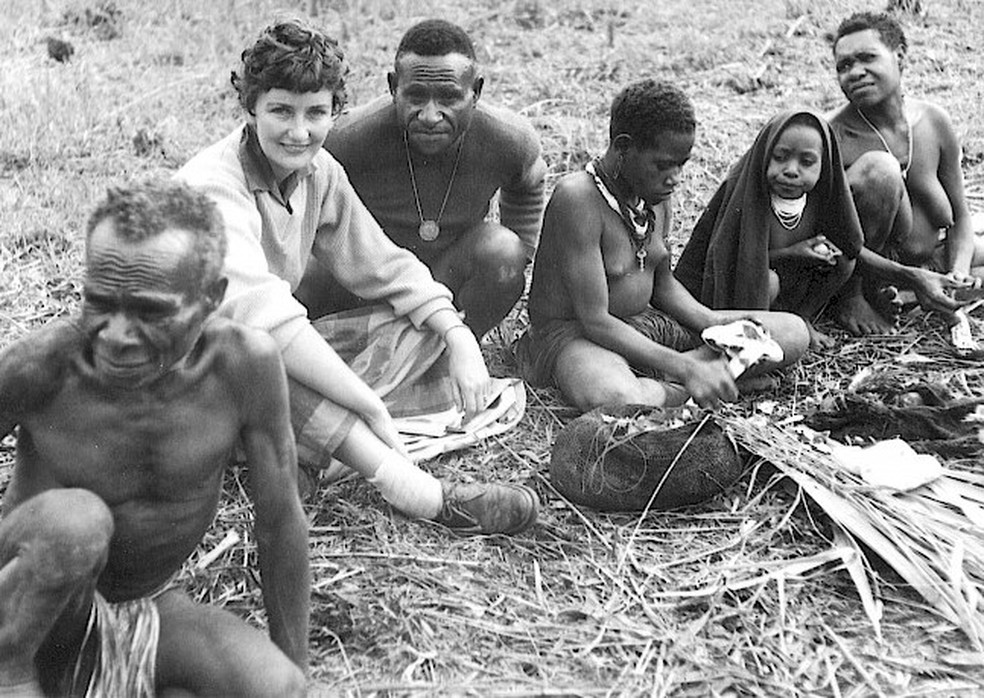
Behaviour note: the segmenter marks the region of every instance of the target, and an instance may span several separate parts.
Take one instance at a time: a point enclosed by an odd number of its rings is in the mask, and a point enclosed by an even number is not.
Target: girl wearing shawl
[[[811,322],[850,276],[863,242],[861,228],[844,172],[837,143],[827,122],[814,111],[801,110],[782,113],[771,119],[759,133],[752,146],[732,168],[697,223],[675,270],[675,275],[694,296],[713,308],[786,310],[804,317],[810,328],[811,348],[830,347],[834,340],[815,330]]]

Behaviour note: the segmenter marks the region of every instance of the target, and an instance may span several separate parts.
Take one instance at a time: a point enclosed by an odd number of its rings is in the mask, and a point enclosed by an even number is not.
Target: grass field
[[[308,503],[314,576],[311,648],[312,693],[335,695],[604,695],[745,696],[984,695],[984,658],[953,625],[939,618],[888,569],[872,570],[882,615],[880,634],[873,629],[847,571],[827,555],[829,528],[792,488],[768,477],[764,467],[707,505],[670,513],[608,515],[572,507],[550,487],[547,471],[552,440],[573,414],[550,390],[531,391],[525,422],[504,437],[426,465],[436,473],[465,480],[494,478],[533,484],[545,504],[537,528],[517,538],[458,539],[436,526],[409,521],[393,513],[365,483],[323,484]],[[267,0],[117,0],[24,0],[0,5],[0,348],[54,317],[73,311],[79,300],[84,218],[108,185],[172,171],[202,147],[226,134],[242,118],[228,80],[243,47],[274,17],[310,14],[311,3]],[[350,102],[360,104],[385,90],[385,76],[401,33],[417,20],[437,15],[462,24],[475,38],[486,77],[484,98],[524,112],[540,131],[551,184],[605,148],[608,103],[620,86],[646,75],[674,81],[694,99],[699,120],[697,143],[679,196],[673,241],[677,252],[728,167],[750,144],[759,127],[778,110],[800,104],[826,110],[840,103],[826,36],[849,11],[884,7],[864,0],[472,0],[322,0],[315,20],[340,39],[351,65]],[[900,15],[911,43],[905,88],[946,106],[964,143],[964,174],[979,207],[984,179],[984,63],[978,42],[984,7],[980,0],[922,0],[923,13]],[[770,399],[782,417],[796,415],[845,389],[861,368],[874,366],[893,381],[933,380],[963,397],[984,397],[984,372],[978,364],[948,356],[935,318],[912,314],[897,335],[860,342],[844,337],[835,349],[787,372]],[[261,626],[264,622],[248,505],[238,471],[232,471],[214,529],[185,571],[186,586],[199,600],[225,605]],[[516,375],[507,344],[526,324],[519,307],[483,346],[494,374]],[[47,58],[45,38],[70,40],[75,54],[64,64]],[[205,567],[194,565],[232,530],[243,539]],[[8,481],[14,442],[0,444],[0,490]],[[914,351],[933,360],[915,369],[896,360]],[[735,413],[753,412],[757,403],[746,399]],[[972,470],[975,460],[948,463]]]

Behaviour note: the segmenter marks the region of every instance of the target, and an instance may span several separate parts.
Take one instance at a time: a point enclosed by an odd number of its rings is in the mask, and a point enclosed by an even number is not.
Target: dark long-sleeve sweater
[[[512,111],[479,102],[464,140],[460,160],[444,213],[440,218],[441,237],[435,242],[423,242],[417,234],[420,222],[411,181],[402,130],[391,98],[387,95],[344,114],[330,131],[325,146],[343,166],[360,198],[391,239],[402,247],[412,250],[425,260],[433,258],[435,251],[443,250],[461,234],[483,220],[488,212],[491,200],[498,190],[500,223],[520,236],[528,258],[532,259],[539,237],[544,204],[546,166],[542,158],[538,136],[527,120]],[[420,156],[414,157],[414,170],[421,206],[425,219],[436,219],[449,184],[458,148],[453,147],[429,163],[424,163]]]

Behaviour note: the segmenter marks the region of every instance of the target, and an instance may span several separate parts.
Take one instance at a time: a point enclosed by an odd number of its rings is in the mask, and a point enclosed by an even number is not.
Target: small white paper
[[[833,446],[831,455],[837,463],[850,472],[860,476],[867,483],[876,487],[881,487],[902,491],[912,490],[938,479],[943,475],[943,466],[933,455],[916,453],[907,442],[897,438],[878,442],[867,447],[849,446],[838,444]]]

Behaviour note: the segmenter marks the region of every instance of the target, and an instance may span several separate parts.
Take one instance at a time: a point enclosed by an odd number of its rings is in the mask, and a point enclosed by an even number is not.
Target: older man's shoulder
[[[0,353],[0,415],[22,415],[38,409],[60,390],[66,376],[82,358],[85,345],[85,337],[75,317],[55,320],[27,334],[5,347]]]
[[[212,315],[203,327],[202,338],[209,348],[224,355],[226,359],[242,365],[254,367],[265,364],[271,364],[275,367],[281,365],[280,351],[276,343],[270,335],[265,332],[220,315]]]

